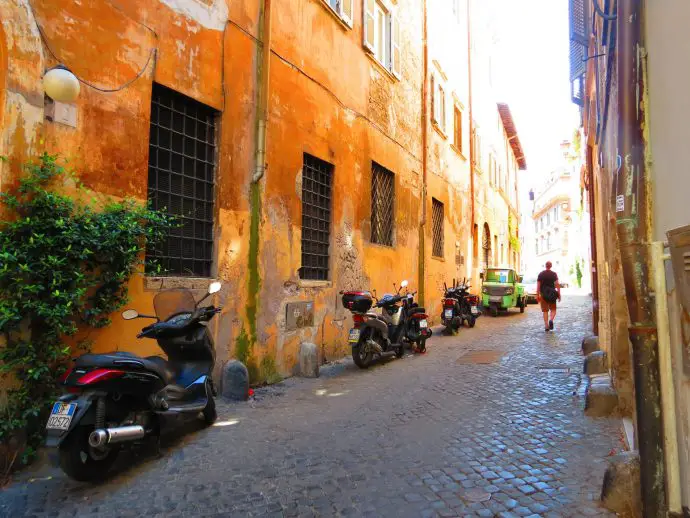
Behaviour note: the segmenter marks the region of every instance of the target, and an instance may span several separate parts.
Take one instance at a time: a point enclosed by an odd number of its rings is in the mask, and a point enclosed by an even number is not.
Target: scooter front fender
[[[55,448],[59,446],[79,424],[95,424],[95,416],[89,411],[94,401],[103,394],[96,392],[89,392],[77,395],[73,394],[66,394],[57,399],[60,402],[77,404],[77,411],[69,426],[68,430],[60,430],[48,429],[46,432],[46,446]]]

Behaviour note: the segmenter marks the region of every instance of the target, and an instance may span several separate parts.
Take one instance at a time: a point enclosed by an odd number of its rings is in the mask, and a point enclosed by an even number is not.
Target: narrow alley
[[[463,328],[455,338],[434,333],[425,356],[407,356],[361,372],[349,360],[324,369],[317,380],[292,379],[257,391],[253,401],[234,405],[221,404],[217,425],[166,443],[161,459],[123,457],[120,472],[107,483],[97,486],[74,483],[52,466],[27,472],[0,496],[0,516],[148,516],[564,516],[609,515],[597,503],[608,454],[621,448],[617,421],[585,418],[582,411],[580,341],[590,321],[590,298],[565,295],[554,333],[544,333],[538,308],[530,305],[525,315],[514,312],[494,318],[483,316],[474,329]]]

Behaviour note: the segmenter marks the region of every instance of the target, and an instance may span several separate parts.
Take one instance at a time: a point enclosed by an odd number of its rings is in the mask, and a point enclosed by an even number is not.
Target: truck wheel
[[[111,447],[105,450],[97,450],[90,446],[88,440],[90,433],[94,430],[94,426],[77,426],[59,447],[59,466],[72,479],[83,482],[98,481],[105,479],[110,469],[117,458],[118,452],[118,447]]]
[[[526,306],[526,300],[523,298],[521,302],[519,308],[520,306],[520,312],[523,313],[525,312]]]
[[[498,307],[495,305],[494,304],[491,308],[491,314],[493,317],[497,317],[498,315]]]

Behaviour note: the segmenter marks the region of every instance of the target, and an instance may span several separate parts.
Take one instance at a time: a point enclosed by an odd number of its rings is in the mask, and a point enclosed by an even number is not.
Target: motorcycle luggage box
[[[357,291],[344,292],[342,299],[343,307],[353,312],[361,313],[365,313],[373,306],[373,298],[369,292]]]

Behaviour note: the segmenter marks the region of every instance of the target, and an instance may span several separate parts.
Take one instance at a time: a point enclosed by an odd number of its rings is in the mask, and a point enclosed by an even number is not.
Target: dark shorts
[[[556,302],[551,303],[541,298],[540,301],[541,308],[542,312],[547,312],[550,310],[556,310],[557,306]]]

